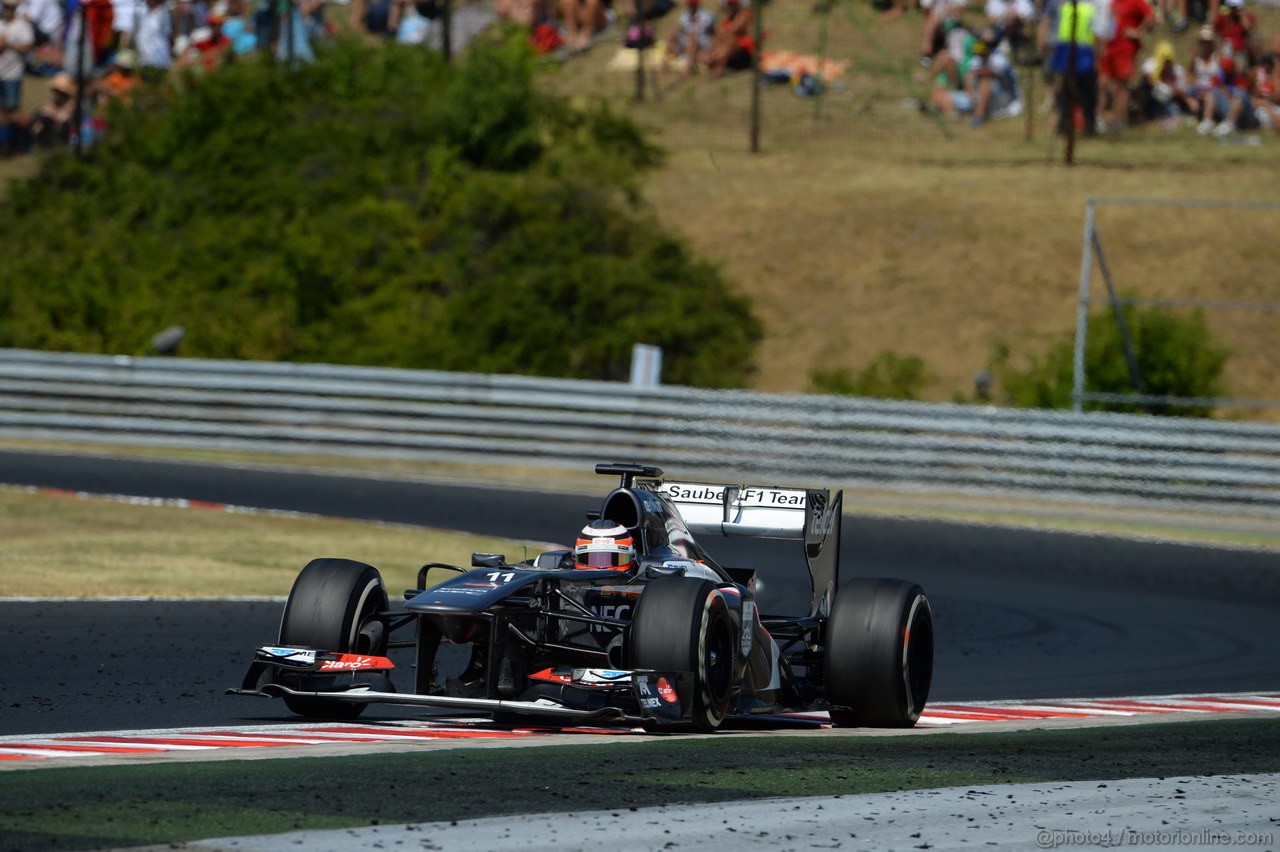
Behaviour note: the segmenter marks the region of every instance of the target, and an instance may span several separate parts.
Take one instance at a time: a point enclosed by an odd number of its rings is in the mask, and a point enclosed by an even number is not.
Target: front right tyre
[[[691,724],[695,730],[709,732],[718,728],[727,714],[734,687],[736,643],[733,622],[723,593],[709,580],[673,576],[656,579],[647,583],[636,609],[629,631],[628,654],[632,668],[694,673],[694,689]]]
[[[382,577],[375,567],[348,559],[320,558],[309,562],[296,579],[287,600],[281,621],[279,645],[308,647],[330,652],[386,655],[387,641],[384,625],[375,616],[388,610],[388,598]],[[285,696],[284,700],[289,709],[302,716],[329,719],[354,719],[364,711],[365,704],[337,699]],[[389,688],[390,680],[379,674],[382,688]],[[337,676],[354,680],[356,674]]]

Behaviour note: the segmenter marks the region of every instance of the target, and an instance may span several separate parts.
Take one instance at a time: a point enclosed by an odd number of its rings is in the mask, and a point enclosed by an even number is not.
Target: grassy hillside
[[[1280,135],[1263,133],[1256,147],[1148,126],[1077,144],[1075,167],[1064,167],[1062,145],[1047,133],[1043,81],[1031,81],[1032,115],[992,122],[977,130],[924,115],[903,100],[923,94],[917,58],[921,18],[914,13],[889,20],[858,4],[837,6],[828,21],[827,55],[848,65],[821,105],[779,86],[762,91],[761,153],[748,152],[749,81],[742,75],[719,80],[668,73],[649,79],[644,103],[636,103],[634,74],[609,69],[618,52],[612,39],[563,64],[549,81],[556,90],[609,99],[652,128],[673,154],[646,189],[662,220],[682,233],[755,300],[766,327],[754,386],[769,390],[804,390],[812,366],[860,368],[884,350],[921,356],[936,379],[923,396],[940,400],[972,391],[972,376],[986,366],[996,341],[1006,341],[1017,355],[1038,354],[1074,327],[1085,201],[1092,196],[1280,201]],[[1256,301],[1277,298],[1272,270],[1280,263],[1280,211],[1108,207],[1098,213],[1102,240],[1119,289],[1130,294],[1185,299]],[[1280,398],[1280,311],[1209,310],[1208,323],[1234,354],[1227,368],[1227,387],[1235,396]],[[765,8],[768,48],[818,53],[822,20],[805,0],[776,0]],[[1194,35],[1173,36],[1162,26],[1145,46],[1169,37],[1186,58]],[[1280,10],[1257,9],[1264,34],[1280,33]],[[1102,277],[1094,275],[1095,292],[1104,292]]]

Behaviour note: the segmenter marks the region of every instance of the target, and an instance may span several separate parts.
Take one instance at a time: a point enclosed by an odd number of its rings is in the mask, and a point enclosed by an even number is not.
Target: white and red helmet
[[[579,534],[574,549],[575,567],[579,569],[597,570],[606,569],[624,571],[634,567],[636,556],[635,543],[630,531],[621,525],[609,520],[598,520],[588,523]]]

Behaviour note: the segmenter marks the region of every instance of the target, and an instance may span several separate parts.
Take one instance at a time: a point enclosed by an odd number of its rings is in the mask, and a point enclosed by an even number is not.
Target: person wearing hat
[[[1167,130],[1176,129],[1180,114],[1194,114],[1195,106],[1187,92],[1187,72],[1176,62],[1174,48],[1171,42],[1163,41],[1158,43],[1152,56],[1145,60],[1142,67],[1143,77],[1138,88],[1138,97],[1141,113],[1146,119],[1162,121]]]
[[[21,125],[18,119],[22,100],[22,87],[26,55],[34,47],[34,31],[30,23],[18,14],[19,0],[0,0],[0,157],[17,152],[20,148]]]
[[[39,108],[32,116],[29,125],[30,140],[33,145],[44,148],[69,144],[74,123],[77,89],[75,78],[67,72],[60,72],[52,78],[49,90],[50,101]]]
[[[1202,25],[1198,33],[1195,52],[1187,64],[1188,94],[1192,104],[1192,115],[1200,115],[1202,99],[1214,88],[1216,80],[1221,72],[1220,63],[1221,58],[1217,50],[1216,37],[1211,25]]]
[[[133,88],[139,84],[140,80],[137,74],[137,66],[138,62],[136,53],[129,49],[122,49],[117,52],[114,58],[112,68],[99,84],[98,90],[106,99],[117,100],[125,98]]]

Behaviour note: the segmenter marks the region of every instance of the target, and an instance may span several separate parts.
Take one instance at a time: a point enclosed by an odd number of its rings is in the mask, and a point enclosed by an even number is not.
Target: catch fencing
[[[1280,516],[1280,428],[1269,425],[1103,413],[1078,413],[673,387],[640,388],[620,383],[329,365],[114,356],[0,350],[0,438],[322,456],[381,457],[586,470],[598,460],[655,463],[678,477],[703,476],[726,481],[936,492],[1023,495],[1204,507]]]

